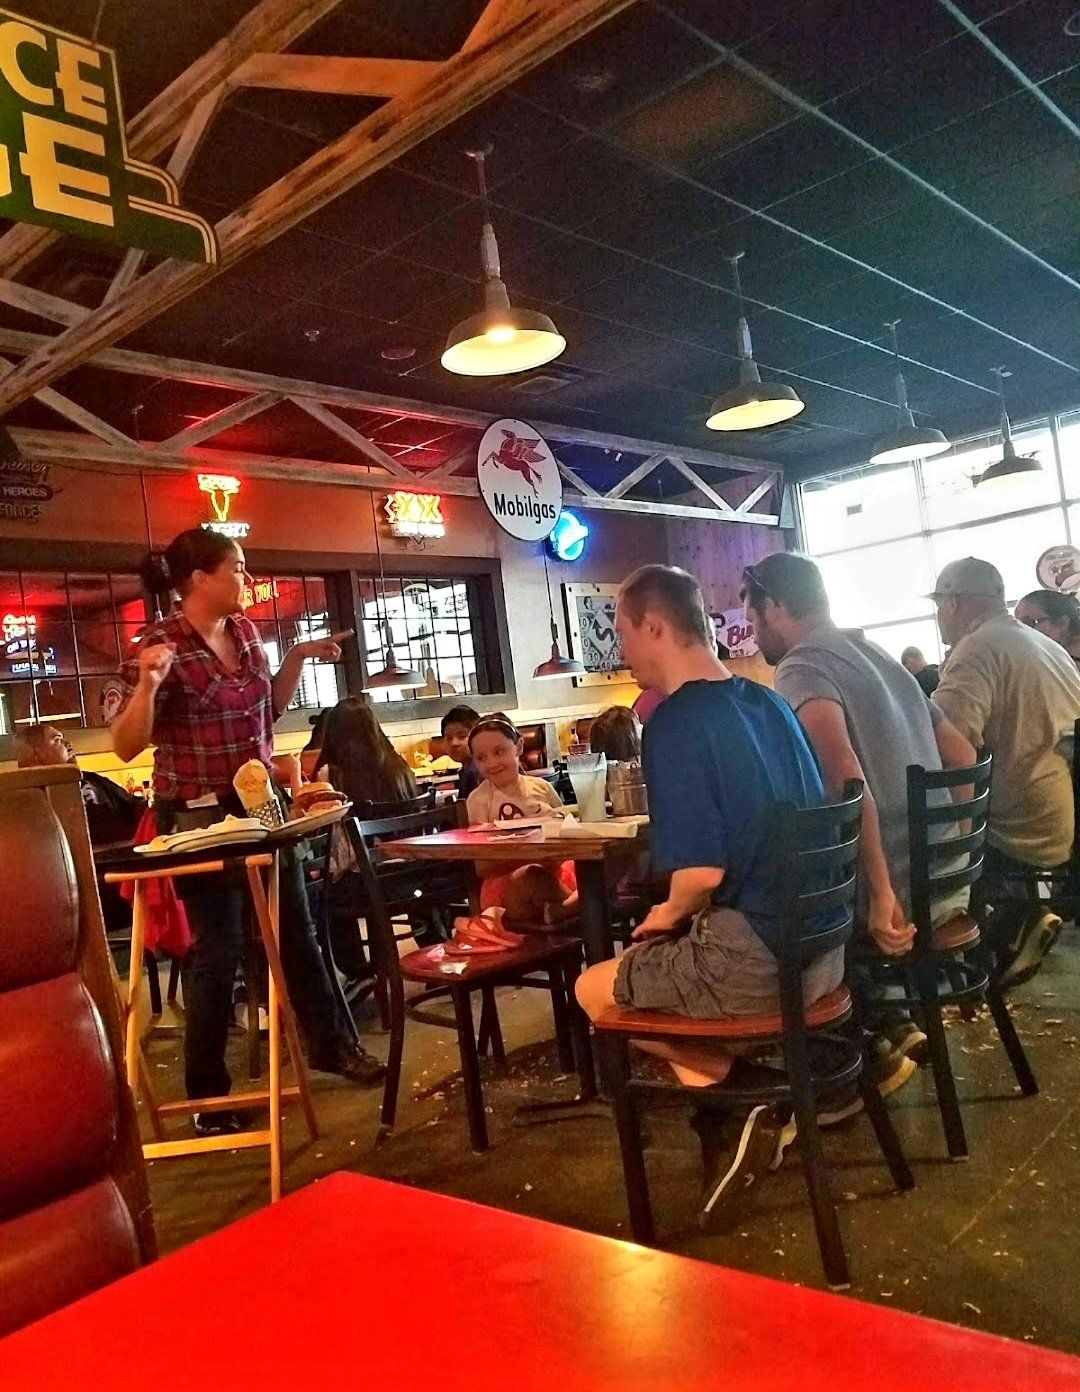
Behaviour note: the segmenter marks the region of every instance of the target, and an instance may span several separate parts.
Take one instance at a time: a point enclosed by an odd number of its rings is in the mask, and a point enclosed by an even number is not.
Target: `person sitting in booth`
[[[448,756],[462,766],[458,776],[457,796],[459,800],[465,801],[471,792],[481,783],[482,777],[472,760],[469,748],[469,734],[481,717],[473,708],[461,704],[446,712],[441,719],[441,733]]]
[[[643,753],[650,808],[652,853],[657,868],[672,872],[669,893],[632,933],[637,943],[620,957],[588,968],[577,983],[577,999],[592,1020],[614,1005],[708,1019],[779,1013],[776,880],[762,851],[772,810],[782,802],[805,808],[824,802],[824,789],[814,756],[790,707],[766,686],[732,675],[716,655],[715,634],[697,580],[682,569],[650,564],[633,573],[619,589],[615,620],[624,656],[638,684],[666,694],[644,730]],[[691,1119],[700,1137],[705,1178],[701,1219],[712,1222],[762,1177],[778,1151],[785,1118],[765,1105],[751,1109],[732,1152],[727,1150],[723,1118],[703,1107]],[[714,1087],[727,1081],[734,1059],[723,1048],[657,1040],[635,1041],[636,1046],[665,1059],[685,1086]],[[838,987],[844,975],[844,951],[840,946],[812,961],[803,975],[808,1005]]]
[[[563,806],[556,791],[545,779],[521,773],[522,737],[507,717],[501,714],[480,719],[469,734],[469,752],[483,780],[466,799],[469,825],[490,825],[494,822],[549,816]],[[504,907],[508,926],[522,925],[535,927],[557,923],[575,913],[578,899],[573,863],[567,860],[555,868],[526,862],[512,867],[501,861],[478,862],[476,867],[481,883],[480,908]]]

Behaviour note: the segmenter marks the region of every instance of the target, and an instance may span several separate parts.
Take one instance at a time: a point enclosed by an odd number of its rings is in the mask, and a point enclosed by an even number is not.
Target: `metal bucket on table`
[[[607,789],[612,808],[612,815],[617,817],[633,815],[648,814],[647,792],[642,767],[638,759],[626,761],[609,761],[607,768]]]

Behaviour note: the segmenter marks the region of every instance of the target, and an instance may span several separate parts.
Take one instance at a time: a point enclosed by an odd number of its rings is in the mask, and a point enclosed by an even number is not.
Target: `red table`
[[[0,1342],[0,1387],[17,1392],[52,1392],[69,1382],[110,1392],[144,1392],[155,1384],[275,1392],[328,1388],[437,1389],[441,1392],[697,1392],[912,1392],[1050,1392],[1080,1388],[1080,1359],[569,1229],[418,1190],[344,1173],[334,1175]]]

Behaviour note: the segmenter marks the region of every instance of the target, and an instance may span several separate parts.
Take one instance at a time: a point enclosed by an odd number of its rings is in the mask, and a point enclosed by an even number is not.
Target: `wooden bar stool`
[[[281,1197],[282,1167],[282,1104],[300,1098],[310,1137],[316,1139],[318,1132],[305,1064],[279,952],[278,849],[255,853],[240,850],[217,859],[197,860],[178,855],[161,857],[141,867],[105,872],[106,883],[132,882],[135,886],[128,991],[122,1002],[125,1013],[125,1054],[128,1085],[144,1099],[155,1139],[143,1146],[144,1158],[153,1160],[264,1146],[270,1151],[271,1202]],[[145,942],[147,884],[160,878],[222,873],[243,866],[269,968],[269,1076],[267,1088],[224,1096],[162,1103],[157,1102],[139,1034],[135,1005],[141,975]],[[168,1139],[162,1122],[169,1117],[268,1106],[269,1120],[267,1128],[223,1136]],[[297,1084],[282,1087],[282,1029],[297,1076]]]

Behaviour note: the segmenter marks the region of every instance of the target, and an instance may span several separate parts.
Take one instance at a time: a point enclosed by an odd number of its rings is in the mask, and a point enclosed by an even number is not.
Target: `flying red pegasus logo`
[[[538,485],[541,481],[541,475],[531,466],[544,460],[544,455],[533,447],[540,443],[538,437],[525,437],[516,435],[514,431],[503,428],[502,432],[504,439],[498,450],[491,453],[483,461],[484,465],[493,463],[520,475],[534,492],[538,494]]]

